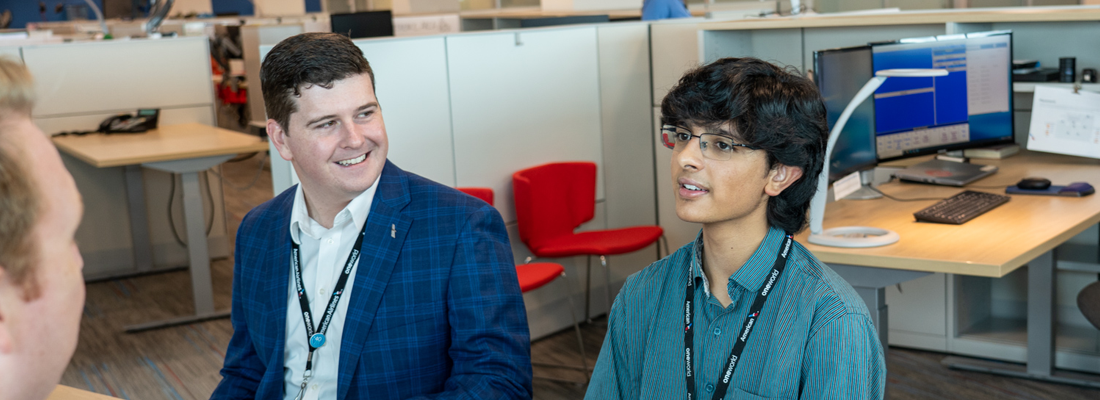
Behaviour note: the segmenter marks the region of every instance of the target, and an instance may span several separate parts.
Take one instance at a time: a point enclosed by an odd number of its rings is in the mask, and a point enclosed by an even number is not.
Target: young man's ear
[[[767,195],[774,197],[780,195],[783,191],[802,177],[803,172],[800,167],[796,167],[777,164],[769,173],[769,178],[764,190]]]
[[[287,136],[286,132],[280,124],[273,119],[268,119],[266,127],[267,133],[270,139],[278,152],[283,159],[291,162],[293,158],[292,152],[286,143]]]

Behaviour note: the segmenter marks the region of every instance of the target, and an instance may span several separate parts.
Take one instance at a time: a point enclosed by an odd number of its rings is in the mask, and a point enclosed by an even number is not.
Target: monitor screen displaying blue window
[[[828,126],[831,131],[840,115],[857,93],[873,77],[870,45],[844,48],[820,50],[814,52],[814,79],[824,101],[827,113]],[[829,160],[829,181],[833,182],[851,173],[872,167],[877,163],[875,144],[874,127],[875,115],[872,101],[863,101],[853,112],[837,139]]]
[[[1012,85],[1011,63],[1012,55],[1011,31],[998,31],[909,39],[872,45],[873,70],[917,68],[940,68],[949,70],[947,77],[889,78],[874,93],[875,145],[879,161],[952,150],[1013,142]]]

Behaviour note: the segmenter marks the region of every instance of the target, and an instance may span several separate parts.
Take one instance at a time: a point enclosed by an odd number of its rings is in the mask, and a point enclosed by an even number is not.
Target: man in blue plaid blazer
[[[262,63],[261,80],[268,120],[267,131],[280,155],[292,163],[301,183],[251,211],[243,220],[237,235],[233,289],[232,320],[234,331],[213,399],[405,399],[409,398],[468,399],[514,399],[531,397],[531,373],[528,324],[507,235],[500,215],[491,206],[455,190],[404,171],[386,160],[388,144],[380,107],[374,93],[374,75],[361,52],[346,36],[328,33],[310,33],[289,38],[274,47]]]

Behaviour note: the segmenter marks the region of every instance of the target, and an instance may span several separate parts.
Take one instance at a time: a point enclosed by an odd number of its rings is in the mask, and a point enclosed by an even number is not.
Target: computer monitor
[[[948,76],[920,78],[894,78],[886,80],[874,93],[875,135],[877,157],[881,161],[934,153],[1013,142],[1012,81],[1011,67],[1012,53],[1011,31],[995,31],[898,40],[894,42],[871,44],[873,71],[908,68],[946,68]]]
[[[526,18],[520,20],[520,28],[526,28],[542,27],[563,25],[580,24],[601,23],[610,22],[610,17],[605,13],[600,15],[559,16],[536,18]]]
[[[353,39],[360,38],[373,37],[394,36],[394,31],[393,20],[391,11],[387,10],[383,11],[374,11],[340,14],[330,14],[330,21],[332,32],[346,35]]]
[[[870,45],[814,51],[814,80],[824,101],[827,113],[828,126],[831,131],[840,115],[857,93],[873,77]],[[833,182],[851,173],[873,167],[877,162],[874,131],[874,110],[872,102],[865,101],[855,109],[836,142],[829,160],[829,181]]]

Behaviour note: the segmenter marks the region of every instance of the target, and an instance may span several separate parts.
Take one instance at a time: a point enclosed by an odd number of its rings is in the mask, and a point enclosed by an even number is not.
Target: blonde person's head
[[[34,105],[35,99],[35,90],[30,72],[26,69],[21,61],[7,57],[0,57],[0,114],[15,113],[29,116]]]
[[[33,271],[35,248],[32,238],[32,232],[40,214],[40,195],[29,173],[27,161],[19,151],[19,147],[10,131],[10,120],[29,117],[34,101],[33,81],[30,74],[20,61],[0,56],[0,278],[24,288],[24,295],[29,298],[35,298],[37,293]]]

